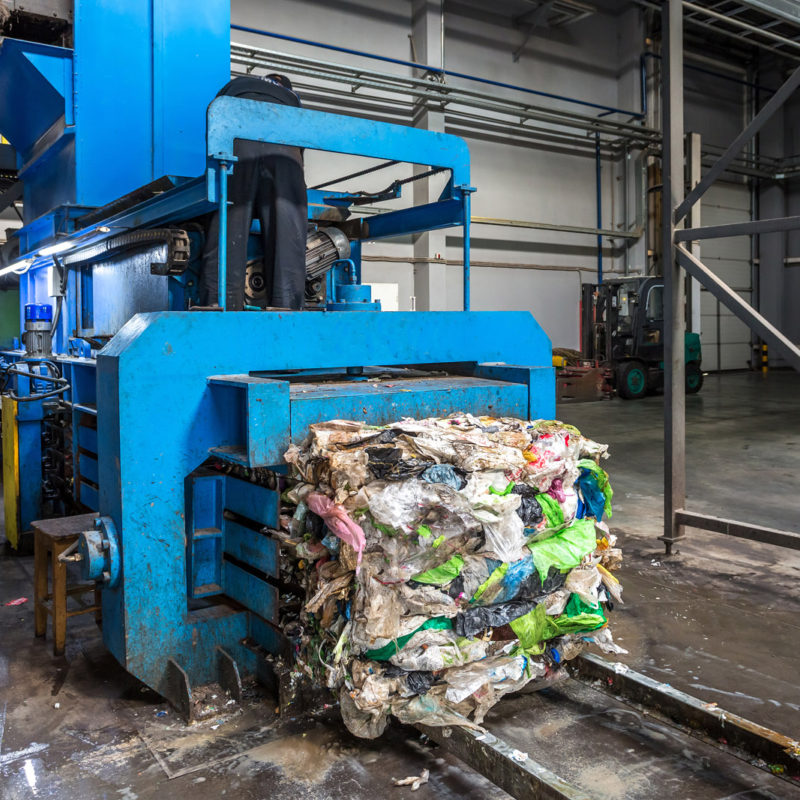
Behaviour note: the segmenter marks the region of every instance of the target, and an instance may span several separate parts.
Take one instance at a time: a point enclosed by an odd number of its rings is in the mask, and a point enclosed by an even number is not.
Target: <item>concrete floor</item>
[[[2,605],[13,598],[32,595],[32,558],[0,557],[0,800],[37,797],[141,799],[171,796],[175,798],[369,798],[384,792],[396,798],[502,798],[506,795],[456,761],[425,743],[414,732],[395,726],[378,742],[356,741],[343,730],[333,708],[310,719],[278,719],[273,700],[253,687],[242,710],[222,707],[207,721],[186,728],[159,698],[125,673],[105,651],[94,623],[82,616],[70,622],[66,657],[53,659],[50,643],[34,639],[31,601],[20,606]],[[620,536],[626,559],[620,574],[627,602],[611,617],[616,639],[631,652],[620,660],[649,675],[782,732],[800,737],[800,683],[797,675],[800,616],[800,554],[691,530],[677,555],[667,560],[656,537],[660,532],[662,464],[661,397],[636,402],[613,401],[562,408],[561,418],[579,426],[587,435],[612,445],[608,467],[616,493],[612,527]],[[800,798],[800,788],[652,720],[589,687],[570,681],[545,691],[502,701],[486,721],[491,730],[597,798]],[[702,393],[687,399],[690,508],[800,531],[800,403],[800,376],[773,372],[768,378],[742,374],[708,378]],[[390,778],[418,774],[427,767],[431,781],[417,792],[391,786]]]

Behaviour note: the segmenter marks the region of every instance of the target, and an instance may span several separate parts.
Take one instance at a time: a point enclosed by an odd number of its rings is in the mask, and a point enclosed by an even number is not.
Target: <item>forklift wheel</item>
[[[618,368],[616,386],[618,395],[625,399],[638,399],[645,396],[647,389],[647,380],[646,369],[641,363],[634,361],[629,361],[621,364]]]
[[[693,394],[699,392],[703,384],[703,374],[698,362],[688,362],[685,366],[685,389],[687,394]]]

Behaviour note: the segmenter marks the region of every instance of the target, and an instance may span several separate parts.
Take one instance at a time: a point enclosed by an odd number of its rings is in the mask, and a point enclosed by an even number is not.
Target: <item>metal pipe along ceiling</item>
[[[448,130],[471,136],[474,126],[483,134],[494,135],[501,140],[516,139],[515,144],[570,144],[589,156],[594,154],[594,134],[600,134],[604,155],[618,156],[627,140],[635,147],[660,149],[660,132],[640,124],[623,123],[555,108],[549,108],[520,101],[447,86],[424,79],[384,73],[236,43],[231,43],[231,62],[249,72],[258,69],[268,71],[291,70],[293,74],[311,79],[309,84],[297,83],[298,88],[308,89],[309,107],[324,108],[328,98],[337,98],[358,113],[374,116],[378,112],[396,120],[400,111],[404,121],[409,122],[421,103],[433,103],[443,110]],[[770,179],[780,177],[785,171],[777,161],[763,158],[756,165],[751,156],[743,155],[730,165],[729,172]],[[712,158],[719,151],[712,143],[703,143],[704,159]],[[345,84],[351,88],[347,90],[319,83]],[[341,101],[336,110],[342,114]]]
[[[231,61],[251,71],[256,68],[270,69],[290,67],[295,73],[316,79],[349,84],[382,92],[399,93],[442,106],[463,106],[506,115],[525,121],[535,119],[559,126],[595,132],[605,136],[631,138],[647,143],[658,135],[657,131],[638,124],[614,121],[561,109],[557,109],[466,89],[449,86],[424,79],[402,76],[338,64],[300,56],[231,43]]]
[[[642,113],[618,108],[570,97],[502,82],[419,63],[375,54],[363,51],[322,43],[315,41],[240,25],[232,24],[231,29],[265,36],[371,59],[404,66],[430,73],[462,79],[566,102],[634,118],[642,118]],[[442,43],[444,38],[442,29]]]

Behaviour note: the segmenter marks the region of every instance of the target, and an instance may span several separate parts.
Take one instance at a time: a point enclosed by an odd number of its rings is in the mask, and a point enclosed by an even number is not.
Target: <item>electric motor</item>
[[[52,324],[53,310],[51,305],[45,304],[26,304],[25,309],[25,329],[22,335],[22,340],[24,344],[26,353],[30,357],[49,357],[52,353]]]
[[[312,281],[317,280],[325,274],[337,260],[348,258],[350,254],[350,242],[342,231],[334,227],[327,227],[318,229],[309,233],[306,242],[306,281]]]

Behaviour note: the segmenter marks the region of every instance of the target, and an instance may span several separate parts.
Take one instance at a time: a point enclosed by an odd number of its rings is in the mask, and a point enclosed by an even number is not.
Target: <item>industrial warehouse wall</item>
[[[800,302],[800,231],[793,231],[788,236],[787,254],[784,266],[782,308],[782,331],[795,343],[800,345],[800,315],[797,310]],[[800,179],[794,179],[787,187],[787,216],[800,216]],[[794,151],[800,153],[800,141],[798,143]]]
[[[615,106],[620,102],[617,19],[602,13],[545,37],[533,35],[517,64],[511,56],[522,40],[522,32],[511,29],[505,17],[447,2],[445,59],[450,69]],[[473,260],[508,265],[473,269],[473,307],[480,309],[530,309],[557,345],[576,347],[578,343],[578,309],[580,277],[593,281],[597,262],[595,237],[475,225],[472,232]],[[473,215],[593,227],[596,223],[595,162],[593,157],[470,139],[474,183]],[[358,0],[344,3],[304,2],[293,0],[232,0],[232,22],[402,59],[410,59],[411,3]],[[253,36],[233,30],[231,40],[348,64],[361,64],[388,72],[409,73],[405,68],[282,41]],[[414,287],[413,263],[366,261],[364,281],[398,284],[399,309],[410,309]],[[308,153],[307,160],[308,184],[349,171],[347,158],[336,158]],[[620,222],[619,184],[608,164],[603,164],[604,228]],[[412,242],[381,242],[365,245],[364,254],[369,257],[411,258]],[[448,267],[446,308],[461,307],[461,266]],[[445,258],[461,260],[460,229],[448,232]],[[391,181],[391,173],[382,173],[364,184],[374,190]],[[606,269],[613,272],[620,262],[606,244]]]
[[[740,83],[688,68],[684,77],[685,130],[701,134],[702,142],[722,148],[734,139],[746,124],[746,88]],[[701,288],[701,338],[704,368],[709,371],[747,369],[752,354],[750,329],[706,290]],[[736,291],[746,302],[752,302],[752,260],[750,236],[709,240],[702,242],[700,255],[704,264]],[[750,187],[746,180],[728,176],[726,180],[717,181],[701,200],[701,225],[719,225],[748,221],[751,217]],[[737,73],[731,64],[724,73],[744,80],[747,76],[743,69]],[[690,59],[688,63],[703,68],[713,68],[696,59]]]
[[[703,366],[710,371],[746,369],[752,356],[750,329],[707,291],[703,290],[701,295]],[[736,291],[748,303],[752,302],[752,267],[749,236],[707,240],[701,246],[701,257],[704,264]],[[709,189],[702,205],[703,225],[718,225],[749,221],[750,217],[750,190],[746,184],[720,181]]]
[[[787,235],[787,247],[781,282],[783,288],[781,325],[784,332],[793,342],[800,344],[800,315],[797,310],[800,299],[800,230],[794,230]],[[784,147],[787,154],[800,155],[800,94],[796,91],[792,99],[787,105],[784,112],[785,126],[785,136]],[[787,183],[785,188],[786,204],[786,216],[800,216],[800,179],[795,178]]]
[[[445,63],[452,70],[636,111],[640,109],[639,57],[645,45],[641,13],[634,5],[618,16],[599,12],[566,28],[534,31],[517,63],[511,58],[525,34],[509,25],[510,5],[468,6],[447,0]],[[557,346],[577,347],[579,283],[594,280],[597,261],[595,237],[591,236],[475,224],[472,235],[472,302],[475,309],[528,309],[535,315]],[[468,138],[473,163],[473,216],[479,216],[592,227],[596,226],[595,163],[594,156],[566,148],[544,150],[472,136]],[[333,4],[317,0],[232,0],[232,22],[399,59],[411,59],[412,3],[408,0],[353,0]],[[686,129],[700,132],[707,141],[724,147],[743,125],[744,94],[741,86],[687,70]],[[412,241],[365,243],[364,281],[389,285],[401,310],[412,308],[415,291]],[[722,308],[717,326],[717,307],[703,296],[703,340],[708,368],[716,368],[718,327],[722,368],[744,368],[749,357],[749,335]],[[232,30],[232,40],[285,52],[407,75],[408,68]],[[703,253],[713,268],[749,294],[749,250],[735,241],[735,252],[717,243],[706,243]],[[709,194],[707,223],[735,222],[748,212],[746,186],[734,182]],[[602,174],[603,228],[614,228],[622,223],[622,173],[619,165],[604,159]],[[362,168],[357,159],[307,152],[308,185]],[[447,267],[446,291],[439,307],[460,309],[462,288],[460,265]],[[604,274],[621,274],[626,261],[621,240],[604,241]],[[340,188],[376,190],[408,172],[388,171],[347,184]],[[461,261],[461,230],[448,230],[442,255],[452,262]],[[645,268],[645,243],[642,239],[628,253],[627,261],[632,273]],[[531,98],[534,102],[569,107],[560,102]],[[633,214],[633,192],[629,187],[630,218]]]

